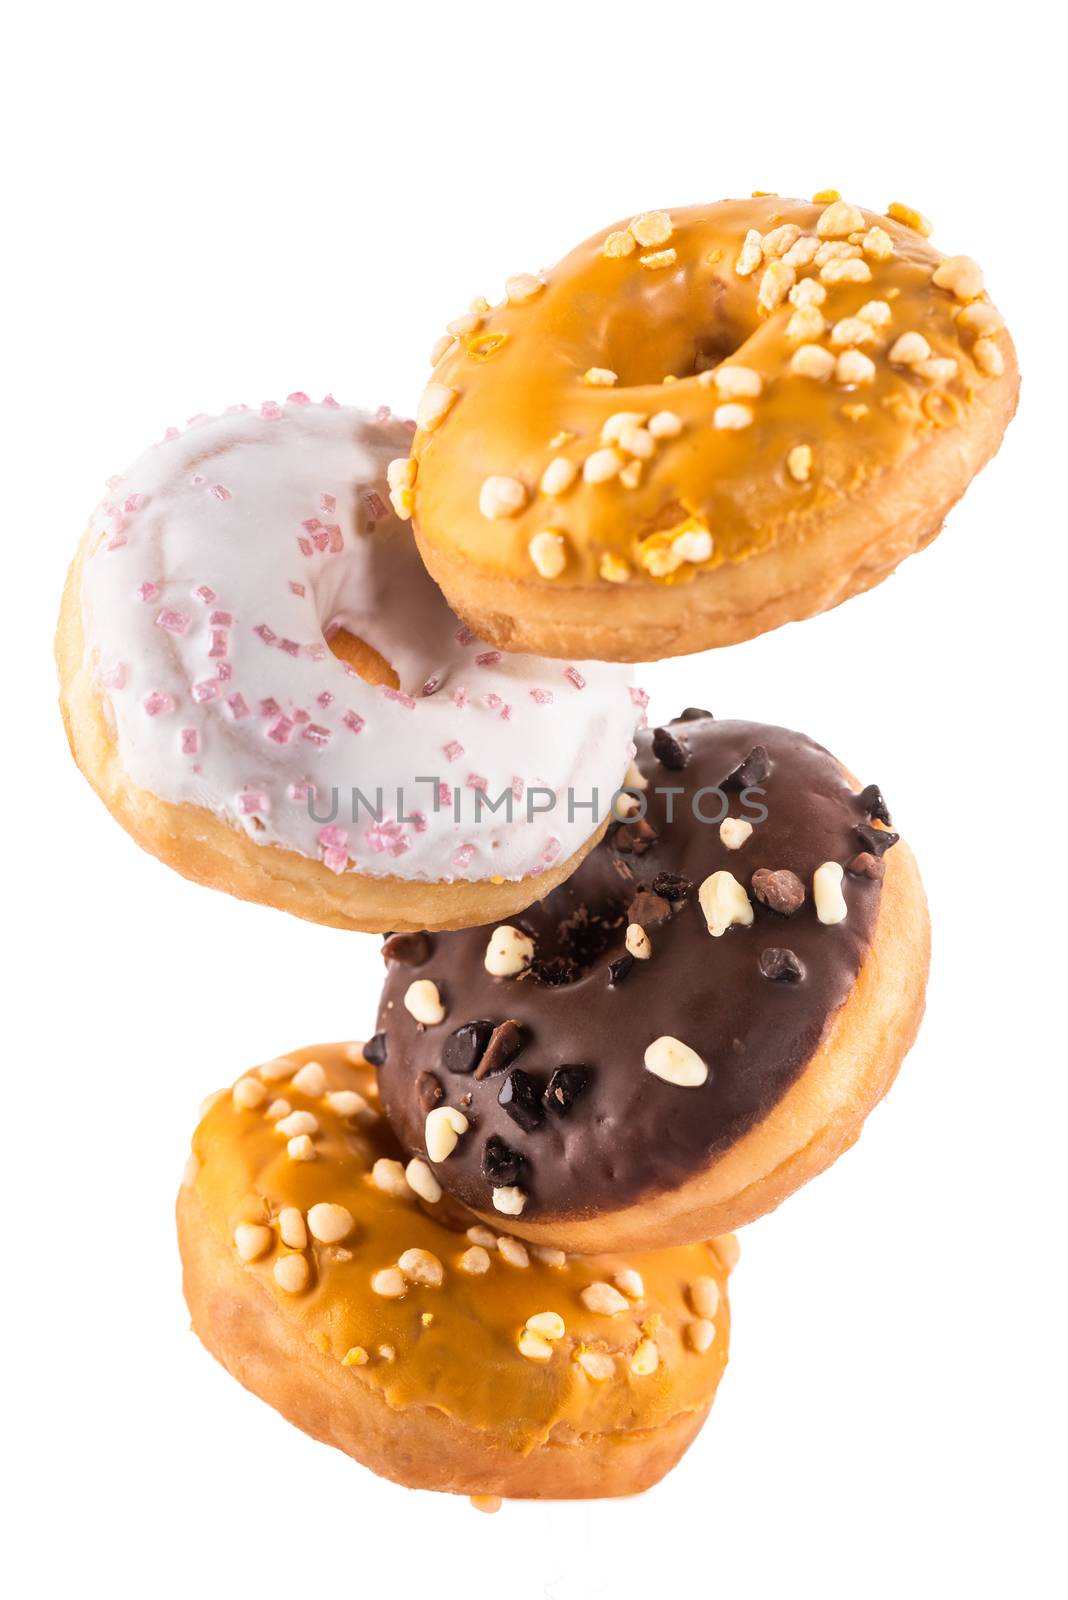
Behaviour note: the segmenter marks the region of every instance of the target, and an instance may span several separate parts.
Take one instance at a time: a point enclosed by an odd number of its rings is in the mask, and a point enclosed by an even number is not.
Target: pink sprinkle
[[[233,669],[231,664],[227,660],[220,661],[216,669],[216,675],[220,682],[228,682],[232,677]]]
[[[185,755],[197,755],[199,747],[199,735],[197,730],[193,728],[181,729],[180,740],[181,753]]]
[[[403,705],[408,709],[415,709],[416,705],[415,699],[399,690],[386,686],[379,686],[381,694],[387,699]]]
[[[541,688],[534,688],[530,690],[530,697],[539,705],[547,705],[553,703],[553,695],[551,691]]]
[[[428,830],[428,819],[424,811],[417,809],[411,813],[410,819],[415,829],[416,833],[422,833]]]
[[[277,420],[281,419],[283,415],[282,409],[275,401],[266,401],[261,405],[260,412],[261,416],[267,420]]]
[[[321,403],[323,407],[330,408],[340,408],[340,404],[332,394],[328,393],[324,397]]]
[[[323,860],[324,865],[331,871],[339,875],[345,871],[348,865],[348,852],[344,849],[331,848],[324,851]]]
[[[507,721],[512,719],[513,707],[511,704],[505,704],[500,713],[501,720]]]
[[[160,587],[156,582],[146,581],[141,584],[136,591],[139,599],[143,602],[149,602],[155,599],[160,594]]]
[[[387,852],[394,856],[398,856],[406,852],[411,846],[399,822],[392,820],[371,823],[365,832],[364,838],[369,848],[375,853]]]
[[[222,684],[218,678],[203,680],[192,685],[191,692],[192,697],[196,703],[202,703],[219,698],[222,692]]]
[[[234,719],[238,720],[250,714],[250,708],[244,696],[238,692],[228,697],[226,703]]]
[[[289,785],[288,796],[292,801],[305,802],[315,793],[314,786],[307,782],[300,782]]]
[[[175,709],[175,701],[171,695],[154,691],[145,697],[143,704],[143,708],[150,717],[168,714]]]
[[[189,615],[173,610],[164,608],[158,614],[155,620],[155,625],[175,635],[181,636],[185,634],[192,620]]]
[[[388,515],[388,509],[381,497],[376,491],[372,490],[365,495],[365,503],[372,519],[379,520]]]
[[[459,708],[464,708],[469,704],[470,700],[469,692],[466,687],[460,687],[453,693],[452,698],[453,703]]]
[[[321,708],[325,710],[332,704],[335,697],[331,692],[323,690],[316,698],[316,702]]]
[[[350,710],[345,712],[342,718],[343,725],[355,734],[359,734],[365,725],[365,720],[356,712]]]
[[[289,579],[288,585],[290,592],[296,596],[300,597],[304,597],[306,593],[306,589],[304,584]]]
[[[171,426],[166,428],[162,439],[166,442],[177,440],[180,436],[179,431],[176,427]]]
[[[233,496],[231,491],[222,484],[214,484],[209,487],[209,494],[219,501],[226,502],[232,500]]]
[[[475,641],[476,635],[465,625],[461,625],[456,631],[454,636],[457,642],[462,646],[469,645]]]
[[[331,553],[340,553],[343,548],[343,539],[341,530],[339,525],[335,524],[331,524],[327,526],[328,541],[328,546]]]
[[[649,696],[645,690],[637,686],[629,686],[629,693],[632,703],[637,706],[644,709],[649,704]]]
[[[302,520],[301,526],[310,534],[315,532],[324,526],[320,518],[314,517]]]
[[[335,824],[321,827],[318,836],[318,842],[325,848],[334,848],[347,847],[349,838],[347,829]]]
[[[500,651],[491,650],[475,656],[475,663],[478,667],[485,668],[490,668],[496,666],[502,658]]]
[[[390,407],[385,405],[381,405],[376,409],[375,420],[379,423],[387,423],[391,418],[392,413]]]
[[[441,680],[440,674],[434,674],[424,682],[420,692],[422,697],[428,697],[436,693],[440,686]]]
[[[452,789],[448,784],[441,782],[438,786],[438,804],[439,808],[446,808],[450,806],[452,802]]]
[[[253,631],[266,645],[271,645],[276,641],[277,636],[271,628],[265,624],[260,624],[254,627]]]
[[[287,638],[282,638],[279,642],[279,647],[283,652],[288,654],[293,657],[297,657],[300,653],[300,647],[299,643]]]
[[[193,427],[202,424],[211,420],[208,414],[202,412],[192,415],[186,419],[186,427]]]
[[[295,725],[293,721],[284,715],[280,715],[266,731],[266,736],[278,745],[286,745],[289,741]]]
[[[586,680],[576,667],[572,666],[568,666],[563,673],[565,677],[576,689],[581,690],[586,687]]]
[[[228,628],[233,624],[234,619],[232,614],[227,611],[213,611],[209,617],[209,621],[212,626]]]
[[[457,849],[452,858],[452,865],[461,870],[469,865],[475,854],[475,847],[469,843],[465,843]]]
[[[217,598],[216,592],[207,585],[201,585],[193,590],[193,596],[206,605],[212,605]]]
[[[125,499],[123,507],[124,511],[131,514],[135,513],[142,510],[148,499],[147,495],[140,493],[135,493],[130,495]]]
[[[310,540],[303,536],[298,536],[297,540],[298,546],[303,554],[309,558],[313,553],[313,546]]]
[[[246,403],[237,403],[226,408],[226,414],[231,415],[248,413],[250,408]]]
[[[127,680],[127,669],[124,663],[118,662],[102,672],[99,679],[100,685],[106,689],[119,689],[124,688]]]
[[[488,780],[484,777],[478,774],[473,773],[468,775],[465,781],[466,787],[483,792],[488,791]]]
[[[303,728],[302,737],[317,748],[322,748],[326,746],[332,736],[330,730],[320,725],[309,723]]]
[[[513,776],[511,784],[511,788],[514,800],[518,801],[522,799],[525,788],[524,781],[519,776]]]
[[[301,405],[307,405],[311,404],[310,397],[305,393],[301,391],[296,391],[287,395],[287,402],[292,404]]]
[[[322,492],[319,499],[320,509],[328,514],[332,514],[336,509],[336,496],[330,493]]]
[[[225,658],[228,652],[228,632],[224,629],[212,629],[211,634],[211,646],[208,653],[209,658]]]
[[[553,835],[547,842],[541,853],[541,860],[546,866],[552,864],[559,856],[561,849],[561,841]]]
[[[119,529],[113,535],[107,544],[106,549],[112,551],[122,548],[127,545],[128,541],[125,532]]]
[[[457,740],[449,740],[442,748],[447,760],[451,763],[458,759],[464,754],[464,748]]]
[[[482,697],[482,702],[487,709],[494,710],[498,710],[504,703],[502,697],[498,694],[494,692],[490,692]]]
[[[123,480],[123,475],[119,474],[113,474],[105,480],[105,487],[110,490],[114,490]]]
[[[311,536],[315,549],[321,553],[326,551],[328,547],[330,538],[329,532],[326,527],[321,525]]]
[[[281,709],[276,700],[271,696],[260,701],[259,710],[260,715],[266,717],[270,717],[278,715]]]
[[[311,721],[309,712],[302,708],[298,708],[293,713],[293,717],[296,723],[303,725]]]
[[[262,791],[246,790],[238,793],[236,800],[236,806],[240,815],[266,815],[270,813],[270,803],[269,796]]]
[[[312,660],[319,661],[324,660],[328,652],[324,644],[318,642],[314,642],[304,647],[306,655]]]

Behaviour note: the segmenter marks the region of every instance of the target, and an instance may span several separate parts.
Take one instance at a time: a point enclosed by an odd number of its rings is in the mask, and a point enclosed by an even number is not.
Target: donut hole
[[[683,380],[715,368],[735,354],[754,334],[753,322],[740,319],[727,304],[724,289],[716,281],[706,286],[698,303],[660,300],[643,301],[627,308],[608,331],[604,352],[599,361],[617,374],[617,386],[636,387],[662,384],[666,380]]]
[[[537,938],[538,958],[532,963],[531,974],[536,981],[552,986],[576,982],[596,967],[608,951],[620,945],[628,920],[623,901],[611,900],[596,908],[583,902],[553,927],[546,929],[539,920],[517,918],[519,926]]]
[[[343,627],[339,626],[326,631],[326,641],[333,654],[348,665],[368,684],[396,689],[401,686],[398,675],[388,661],[372,646]]]

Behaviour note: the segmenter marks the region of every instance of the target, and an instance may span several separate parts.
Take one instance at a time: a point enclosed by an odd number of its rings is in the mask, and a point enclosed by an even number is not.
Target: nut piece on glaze
[[[654,1040],[645,1050],[644,1065],[649,1072],[667,1082],[682,1087],[699,1087],[706,1082],[709,1072],[708,1066],[692,1048],[674,1037],[665,1035]]]
[[[534,955],[534,946],[532,941],[518,929],[509,925],[502,925],[495,929],[487,945],[484,960],[485,969],[493,976],[504,977],[516,976],[530,966]]]

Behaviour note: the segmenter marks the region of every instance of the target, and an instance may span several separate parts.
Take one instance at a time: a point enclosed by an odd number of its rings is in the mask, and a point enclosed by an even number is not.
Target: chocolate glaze
[[[832,927],[818,923],[810,894],[789,918],[757,900],[749,883],[756,869],[789,870],[808,888],[820,863],[855,859],[872,817],[871,791],[855,795],[829,752],[799,734],[762,725],[691,715],[670,725],[671,740],[686,747],[683,767],[665,738],[654,736],[672,765],[657,761],[650,731],[639,735],[638,767],[649,782],[647,819],[656,838],[635,853],[625,825],[615,826],[568,881],[513,922],[535,941],[534,965],[521,978],[493,978],[482,965],[491,927],[434,935],[428,959],[417,968],[391,962],[377,1021],[388,1047],[378,1075],[384,1108],[403,1145],[422,1153],[425,1112],[416,1083],[429,1070],[443,1084],[446,1102],[463,1108],[471,1127],[435,1173],[448,1192],[479,1210],[493,1209],[483,1155],[492,1137],[490,1170],[507,1170],[499,1145],[516,1157],[513,1179],[528,1194],[523,1218],[577,1217],[600,1213],[681,1185],[760,1121],[798,1078],[851,989],[871,943],[882,888],[878,876],[846,876],[847,919]],[[519,1053],[498,1073],[453,1075],[441,1067],[443,1046],[454,1029],[478,1019],[518,1022],[525,1038]],[[702,880],[721,868],[732,873],[750,893],[754,922],[711,938],[696,895]],[[693,1047],[711,1070],[699,1089],[669,1084],[644,1069],[647,1044],[666,1033]],[[740,850],[726,849],[716,823],[694,820],[690,798],[705,786],[723,788],[731,815],[753,820],[754,832]],[[415,976],[434,980],[448,1009],[444,1024],[424,1029],[404,1010],[403,995]],[[664,914],[646,922],[653,955],[619,970],[632,904],[647,907],[659,897]],[[580,1091],[539,1117],[533,1096],[563,1068],[585,1070]],[[668,901],[652,889],[660,873],[691,881],[685,898]],[[762,775],[760,794],[738,787],[746,763]],[[700,801],[709,818],[719,816],[717,796]],[[516,1069],[524,1074],[511,1091],[504,1087]]]

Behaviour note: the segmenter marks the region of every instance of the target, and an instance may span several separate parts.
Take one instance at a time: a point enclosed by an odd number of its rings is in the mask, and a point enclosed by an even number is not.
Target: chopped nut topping
[[[817,204],[826,205],[840,200],[841,198],[839,191],[833,188],[827,188],[816,192],[811,197],[812,203]]]
[[[298,1110],[279,1120],[276,1124],[277,1131],[287,1138],[302,1135],[308,1135],[316,1133],[320,1127],[318,1121],[313,1113],[303,1110]]]
[[[731,850],[736,850],[742,847],[753,833],[753,824],[745,819],[727,817],[720,823],[719,832],[720,839],[724,846]]]
[[[238,1225],[234,1231],[234,1242],[237,1253],[242,1261],[249,1262],[260,1258],[272,1248],[274,1241],[272,1230],[265,1225],[244,1223]]]
[[[789,223],[780,225],[763,236],[761,243],[763,255],[767,259],[784,256],[800,236],[802,230],[795,224]]]
[[[611,414],[603,424],[600,433],[600,442],[604,445],[613,445],[618,443],[624,431],[633,427],[639,427],[646,422],[646,414],[630,411],[622,411]]]
[[[441,1198],[443,1190],[427,1164],[419,1158],[412,1158],[404,1169],[406,1179],[414,1193],[429,1204],[436,1204]]]
[[[482,314],[473,309],[448,322],[446,327],[447,334],[457,339],[462,339],[478,330],[482,322]]]
[[[881,262],[890,259],[894,253],[894,245],[890,236],[881,226],[873,225],[864,235],[861,241],[861,246],[865,254],[873,260]]]
[[[614,386],[618,380],[617,374],[610,369],[595,367],[590,367],[582,376],[582,382],[588,386]]]
[[[843,283],[866,283],[871,281],[871,269],[864,260],[847,258],[828,261],[820,270],[820,280],[827,285],[835,285]]]
[[[539,1245],[532,1245],[531,1249],[536,1258],[545,1264],[557,1268],[563,1267],[566,1263],[567,1258],[565,1253],[557,1248]]]
[[[629,1299],[633,1301],[638,1301],[642,1299],[645,1293],[644,1282],[641,1275],[635,1268],[623,1268],[614,1275],[615,1286]]]
[[[452,1107],[444,1105],[435,1107],[427,1115],[424,1127],[424,1144],[430,1161],[436,1163],[446,1160],[454,1151],[460,1137],[468,1131],[469,1123],[466,1115]]]
[[[625,583],[631,576],[631,569],[625,560],[611,553],[603,553],[599,565],[599,575],[603,581],[615,583]]]
[[[799,483],[805,483],[810,482],[813,462],[813,452],[811,446],[803,444],[795,446],[788,452],[786,460],[788,473],[793,480]]]
[[[726,400],[760,397],[764,382],[759,372],[741,365],[723,365],[712,370],[708,376],[708,381],[714,385],[720,397]],[[699,381],[705,381],[705,374],[701,374]]]
[[[819,248],[819,242],[813,235],[801,235],[786,252],[783,258],[786,264],[799,271],[811,264],[815,257]]]
[[[681,420],[675,413],[668,410],[663,410],[654,414],[649,420],[647,425],[649,433],[657,440],[677,437],[682,431],[683,425]]]
[[[302,1212],[297,1207],[289,1206],[282,1209],[278,1217],[279,1235],[283,1243],[292,1250],[301,1251],[306,1248],[308,1240],[307,1230]]]
[[[745,405],[736,403],[718,405],[713,412],[713,424],[716,429],[732,431],[740,430],[750,426],[754,419],[754,414],[751,408]]]
[[[629,228],[610,232],[605,239],[602,252],[606,257],[613,258],[625,257],[631,254],[636,247],[636,242]]]
[[[554,1342],[563,1338],[566,1331],[564,1319],[556,1311],[542,1311],[534,1314],[527,1319],[526,1328],[530,1331],[547,1340]]]
[[[546,286],[544,280],[535,275],[527,273],[519,273],[508,278],[505,285],[506,295],[510,304],[524,304],[536,297]]]
[[[578,474],[578,465],[573,461],[565,457],[554,457],[546,466],[539,484],[541,492],[554,497],[562,495],[572,484]]]
[[[297,1161],[310,1161],[316,1159],[316,1152],[310,1136],[305,1135],[299,1135],[289,1139],[287,1145],[287,1153],[290,1159]]]
[[[661,210],[641,214],[634,218],[629,225],[629,231],[640,246],[649,247],[665,244],[672,236],[673,226],[670,216]]]
[[[825,331],[826,325],[824,316],[814,304],[809,304],[798,307],[788,321],[785,332],[788,339],[795,342],[811,342],[819,339]]]
[[[439,1258],[431,1252],[423,1248],[413,1247],[404,1251],[398,1259],[398,1268],[408,1282],[430,1287],[440,1287],[444,1280],[444,1268]]]
[[[511,1266],[522,1269],[529,1267],[530,1263],[528,1251],[520,1241],[508,1235],[501,1235],[497,1246],[500,1256]]]
[[[383,1192],[398,1198],[408,1197],[411,1191],[404,1166],[400,1161],[387,1158],[377,1158],[371,1170],[371,1178],[374,1186]]]
[[[665,1081],[680,1087],[700,1087],[708,1078],[708,1066],[692,1048],[672,1036],[664,1035],[654,1040],[647,1048],[644,1054],[644,1063],[646,1070]]]
[[[943,384],[951,381],[957,372],[958,364],[955,358],[947,357],[933,357],[915,364],[914,371],[929,382],[936,384]]]
[[[564,537],[557,531],[547,528],[535,535],[529,542],[528,551],[534,566],[541,577],[548,579],[555,579],[564,571],[567,563],[566,543]]]
[[[543,1362],[551,1359],[553,1351],[551,1341],[525,1327],[518,1337],[517,1346],[520,1354],[532,1361]]]
[[[870,382],[874,379],[876,372],[875,363],[866,355],[857,349],[847,349],[838,356],[835,371],[836,381],[841,384],[852,385]]]
[[[368,1351],[362,1346],[357,1345],[350,1348],[342,1358],[341,1364],[347,1367],[367,1365],[369,1360]]]
[[[935,269],[932,275],[934,285],[948,290],[962,301],[974,301],[984,292],[983,272],[973,260],[965,255],[945,258]]]
[[[395,490],[413,487],[416,480],[418,467],[417,462],[408,456],[391,460],[387,467],[387,483],[389,488]]]
[[[805,888],[799,877],[789,869],[777,869],[759,868],[752,876],[752,887],[757,900],[782,916],[790,916],[803,904],[805,897]]]
[[[633,459],[619,472],[619,481],[624,488],[633,489],[637,487],[640,481],[643,469],[643,464],[641,460]]]
[[[871,300],[862,305],[857,313],[857,318],[868,323],[874,328],[883,329],[892,321],[892,310],[887,300]]]
[[[532,940],[518,929],[510,925],[504,924],[494,929],[487,946],[484,957],[485,970],[494,976],[507,977],[515,976],[529,967],[534,957],[534,945]]]
[[[416,418],[418,427],[428,432],[435,430],[448,414],[458,398],[458,391],[445,385],[432,382],[426,386],[417,406]]]
[[[469,1275],[477,1276],[485,1274],[489,1270],[491,1263],[490,1257],[485,1248],[479,1245],[473,1245],[465,1251],[458,1261],[459,1269]]]
[[[408,1285],[402,1272],[397,1265],[378,1270],[371,1278],[371,1290],[378,1296],[388,1299],[401,1299],[406,1294]]]
[[[522,511],[527,501],[527,488],[521,481],[512,477],[496,475],[485,479],[480,490],[479,508],[482,515],[490,520],[514,517]]]
[[[762,240],[759,231],[755,229],[748,229],[741,250],[734,264],[735,273],[739,276],[748,277],[762,264],[763,258]]]
[[[581,1350],[576,1357],[577,1363],[591,1380],[599,1382],[608,1380],[613,1376],[615,1369],[613,1357],[603,1352],[587,1350]]]
[[[818,219],[816,230],[820,240],[845,239],[850,233],[866,228],[866,221],[862,212],[856,207],[837,199],[827,206]]]
[[[700,1318],[714,1319],[720,1303],[720,1293],[717,1281],[713,1276],[703,1275],[694,1280],[689,1287],[689,1297],[692,1308]]]
[[[270,1103],[264,1114],[269,1120],[278,1121],[289,1115],[292,1109],[290,1102],[283,1098],[278,1098]]]
[[[233,1088],[231,1097],[234,1105],[239,1109],[248,1110],[256,1109],[268,1099],[268,1092],[263,1082],[256,1078],[247,1076],[238,1080]]]
[[[659,1363],[659,1350],[656,1344],[651,1338],[643,1337],[640,1341],[633,1354],[630,1363],[630,1372],[636,1376],[645,1376],[650,1375],[657,1370]]]
[[[796,273],[794,267],[784,260],[773,259],[768,264],[761,277],[758,293],[758,304],[763,311],[772,312],[783,302],[796,280]]]
[[[972,352],[976,365],[987,376],[1000,376],[1004,371],[1004,360],[1000,349],[993,339],[985,337],[977,339]]]
[[[848,909],[842,892],[843,868],[839,862],[827,861],[816,869],[813,875],[812,891],[817,917],[822,924],[834,925],[846,919]]]
[[[648,960],[652,954],[652,945],[644,929],[638,923],[630,923],[627,928],[625,938],[625,947],[628,953],[639,960]]]
[[[696,1353],[705,1353],[712,1346],[715,1336],[715,1327],[713,1322],[705,1318],[700,1318],[686,1325],[686,1338],[691,1349]]]
[[[817,344],[803,344],[794,351],[790,361],[790,372],[797,376],[823,381],[830,377],[835,369],[835,359],[831,352]]]
[[[898,202],[892,202],[887,208],[886,215],[919,233],[925,237],[929,237],[932,231],[932,224],[923,214],[911,207]]]
[[[1006,326],[998,310],[988,302],[975,300],[962,307],[957,313],[956,319],[958,327],[981,337],[989,337],[1001,331]]]
[[[804,278],[790,290],[789,297],[790,303],[799,309],[808,305],[817,306],[821,305],[825,302],[827,294],[826,288],[813,278]]]
[[[673,247],[660,251],[648,253],[639,257],[640,266],[649,270],[658,270],[667,268],[675,265],[677,260],[677,253]]]
[[[273,1276],[279,1287],[287,1293],[301,1293],[307,1286],[310,1275],[309,1264],[302,1254],[291,1254],[280,1258],[274,1263]]]
[[[721,1235],[711,1241],[711,1246],[727,1272],[732,1272],[740,1257],[740,1247],[736,1236],[733,1232]]]
[[[458,341],[447,332],[437,340],[431,348],[429,362],[433,368],[442,360],[445,355],[450,353],[458,347]]]
[[[710,934],[714,937],[720,937],[733,925],[750,926],[754,919],[753,909],[744,888],[730,872],[719,870],[706,878],[699,887],[698,898]]]
[[[376,1115],[364,1097],[355,1091],[341,1090],[327,1093],[325,1097],[327,1105],[337,1114],[345,1119],[359,1116],[373,1119]]]
[[[493,1188],[492,1197],[495,1209],[506,1215],[517,1216],[521,1214],[526,1204],[526,1193],[516,1185]]]
[[[473,1244],[480,1245],[490,1250],[496,1250],[499,1236],[486,1226],[479,1224],[474,1224],[466,1230],[466,1236]]]
[[[325,1094],[327,1083],[326,1075],[321,1064],[315,1061],[309,1061],[299,1069],[293,1078],[293,1088],[312,1097],[319,1097]]]
[[[610,447],[596,450],[587,457],[583,467],[583,477],[586,482],[592,484],[600,484],[608,481],[617,475],[625,464],[625,459],[620,452]]]
[[[446,1010],[436,984],[430,979],[421,979],[411,982],[404,995],[404,1006],[411,1016],[419,1023],[425,1026],[436,1026],[445,1020]]]
[[[307,1227],[313,1238],[319,1243],[328,1244],[338,1243],[350,1235],[356,1225],[350,1211],[343,1205],[322,1202],[312,1206],[307,1213]]]
[[[655,452],[655,442],[650,433],[643,427],[633,425],[622,428],[619,437],[619,447],[624,453],[641,461],[650,460]]]
[[[839,348],[874,342],[877,336],[875,328],[868,320],[857,316],[840,319],[831,330],[831,344]]]

